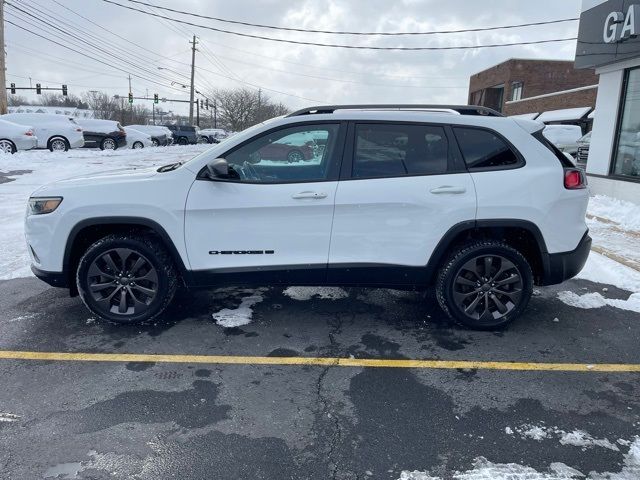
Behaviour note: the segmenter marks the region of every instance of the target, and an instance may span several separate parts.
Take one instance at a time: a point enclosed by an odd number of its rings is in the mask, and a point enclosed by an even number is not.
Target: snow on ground
[[[539,471],[528,466],[515,463],[494,463],[483,457],[477,457],[473,462],[473,467],[469,470],[456,472],[446,478],[457,480],[576,480],[580,479],[595,480],[640,480],[640,437],[636,437],[630,444],[629,450],[624,456],[623,464],[619,472],[581,472],[560,462],[551,463],[546,471]],[[444,480],[440,477],[430,475],[428,471],[403,471],[398,480]]]
[[[620,200],[610,197],[602,195],[596,195],[590,198],[588,209],[588,214],[608,219],[613,221],[619,224],[622,229],[640,231],[640,209],[638,205],[633,203]]]
[[[583,270],[575,277],[598,283],[613,285],[621,289],[632,292],[628,299],[613,299],[607,298],[597,291],[581,295],[570,291],[562,291],[558,293],[558,298],[564,303],[573,307],[585,309],[600,308],[607,305],[618,308],[640,313],[640,273],[604,256],[592,251]]]
[[[344,289],[337,287],[288,287],[282,293],[295,300],[301,301],[305,301],[315,297],[322,299],[337,300],[349,297],[348,294]]]
[[[559,442],[564,445],[570,445],[582,447],[583,449],[590,448],[595,446],[609,449],[615,451],[619,451],[618,447],[607,439],[598,439],[593,437],[587,432],[580,430],[575,430],[567,432],[557,427],[548,427],[544,425],[533,425],[525,424],[513,429],[509,427],[504,430],[509,435],[513,435],[516,433],[523,439],[527,438],[539,441],[547,439],[559,438]]]
[[[4,154],[0,155],[0,174],[13,171],[32,170],[32,173],[9,175],[13,181],[0,184],[0,218],[2,222],[0,237],[0,280],[30,276],[30,262],[25,243],[23,224],[27,201],[31,193],[44,184],[71,177],[91,173],[124,168],[135,168],[155,166],[189,159],[207,149],[207,145],[156,147],[140,149],[119,149],[115,151],[104,151],[89,149],[74,149],[67,152],[51,152],[47,150],[35,150],[8,155]]]
[[[240,305],[234,309],[230,309],[226,308],[212,314],[213,319],[215,320],[217,324],[225,328],[233,328],[249,324],[252,320],[253,312],[252,307],[256,304],[261,302],[265,299],[259,294],[255,294],[250,296],[243,298]]]

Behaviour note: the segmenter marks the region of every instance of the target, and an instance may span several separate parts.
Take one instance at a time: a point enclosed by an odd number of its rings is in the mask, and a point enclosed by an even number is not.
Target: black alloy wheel
[[[132,323],[150,320],[161,313],[172,299],[177,285],[177,275],[171,258],[158,239],[148,236],[128,236],[110,235],[94,243],[81,258],[77,272],[77,280],[78,290],[83,301],[91,311],[102,318],[121,323]]]
[[[526,307],[531,295],[533,278],[530,266],[522,254],[508,245],[493,241],[484,241],[463,248],[453,255],[440,272],[437,284],[437,298],[444,310],[458,322],[466,326],[479,329],[490,329],[504,326],[516,318]]]

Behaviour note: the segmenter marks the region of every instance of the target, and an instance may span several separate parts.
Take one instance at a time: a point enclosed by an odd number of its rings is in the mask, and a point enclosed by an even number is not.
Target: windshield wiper
[[[170,164],[159,167],[157,171],[160,173],[162,173],[174,170],[181,166],[184,162],[178,162],[176,163]]]

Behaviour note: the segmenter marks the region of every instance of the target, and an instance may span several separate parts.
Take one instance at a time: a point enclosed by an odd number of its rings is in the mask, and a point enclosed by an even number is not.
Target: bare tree
[[[223,128],[233,131],[240,131],[270,118],[288,113],[288,108],[281,103],[275,103],[266,95],[262,92],[245,88],[240,88],[236,89],[224,89],[216,90],[212,95],[215,99],[217,104],[219,123]]]
[[[9,95],[8,98],[8,106],[15,106],[28,105],[29,103],[28,99],[26,97],[18,95]]]
[[[90,91],[83,94],[83,99],[90,109],[94,110],[94,117],[100,119],[114,120],[119,122],[124,125],[133,124],[145,124],[150,116],[149,109],[141,105],[130,105],[126,98],[115,98],[104,92],[96,91]]]

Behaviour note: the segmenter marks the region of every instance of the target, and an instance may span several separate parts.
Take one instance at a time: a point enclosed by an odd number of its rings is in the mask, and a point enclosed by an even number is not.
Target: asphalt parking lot
[[[166,315],[154,325],[124,327],[95,321],[79,301],[32,278],[0,282],[0,351],[7,352],[111,353],[107,361],[0,358],[0,478],[5,479],[75,478],[82,479],[363,479],[368,478],[397,479],[411,471],[426,471],[439,478],[452,478],[453,472],[501,468],[539,472],[539,476],[514,476],[509,478],[572,478],[570,468],[589,476],[590,472],[614,472],[640,479],[640,464],[635,467],[629,459],[630,446],[640,432],[640,348],[640,314],[608,307],[579,311],[556,299],[557,290],[601,291],[603,286],[582,280],[542,289],[533,297],[526,315],[503,332],[473,332],[451,325],[430,298],[417,293],[382,290],[350,289],[346,298],[295,300],[276,288],[260,290],[263,300],[253,306],[253,322],[245,326],[225,329],[213,322],[212,312],[237,307],[250,290],[234,289],[182,293]],[[377,367],[287,364],[287,358],[381,359]],[[442,363],[414,368],[384,366],[387,360],[433,359]],[[160,361],[127,361],[126,354],[167,354]],[[549,362],[585,366],[584,371],[548,371]],[[189,361],[192,355],[230,358],[229,364]],[[474,368],[456,368],[454,361],[482,362]],[[621,371],[597,371],[600,364],[622,365]],[[526,362],[527,368],[506,369],[502,362]],[[260,365],[246,357],[270,358],[276,364]],[[608,297],[629,295],[610,286]]]

